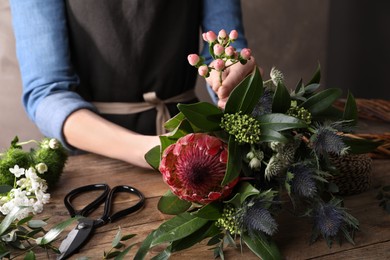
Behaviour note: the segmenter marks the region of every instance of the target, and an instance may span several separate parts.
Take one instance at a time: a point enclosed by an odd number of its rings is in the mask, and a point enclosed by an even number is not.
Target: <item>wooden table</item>
[[[123,234],[138,234],[133,238],[125,243],[128,245],[137,241],[137,246],[130,251],[128,259],[132,258],[140,242],[154,229],[170,217],[159,212],[157,208],[159,197],[167,191],[168,187],[163,182],[159,172],[143,169],[118,161],[91,154],[70,157],[59,184],[51,193],[52,197],[51,203],[46,205],[43,215],[51,216],[49,223],[57,223],[68,219],[68,214],[63,203],[63,199],[66,193],[75,188],[86,184],[105,183],[111,186],[126,184],[139,189],[147,198],[145,207],[141,211],[98,229],[94,236],[72,260],[82,256],[86,256],[92,259],[102,259],[104,250],[109,250],[114,237],[120,227]],[[311,226],[306,219],[297,219],[283,213],[279,217],[279,230],[275,240],[286,259],[390,259],[390,215],[378,206],[376,196],[381,184],[390,184],[390,165],[388,160],[375,160],[373,164],[373,184],[370,190],[361,194],[345,198],[345,205],[360,222],[361,231],[357,233],[355,239],[356,245],[352,246],[346,242],[341,246],[335,243],[330,250],[322,239],[311,246],[308,242],[311,232]],[[175,254],[171,259],[213,259],[213,254],[203,242],[192,248]],[[226,248],[226,259],[256,259],[250,251],[244,248],[242,254],[239,248]],[[47,254],[43,252],[38,255],[37,259],[47,259]],[[129,202],[124,200],[118,200],[118,205]],[[62,239],[68,232],[64,232]],[[49,258],[55,259],[55,255]]]

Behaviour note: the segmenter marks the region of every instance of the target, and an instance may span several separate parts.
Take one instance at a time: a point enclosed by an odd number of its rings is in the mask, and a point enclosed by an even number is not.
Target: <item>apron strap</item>
[[[146,111],[154,108],[157,110],[156,123],[156,131],[158,135],[166,133],[166,129],[163,127],[165,122],[170,119],[170,114],[166,104],[171,103],[175,103],[186,102],[195,99],[196,95],[194,89],[192,89],[178,95],[165,100],[162,100],[158,98],[155,92],[148,92],[143,95],[145,102],[130,103],[126,102],[91,102],[97,109],[101,114],[114,114],[119,115],[130,114],[134,114]]]

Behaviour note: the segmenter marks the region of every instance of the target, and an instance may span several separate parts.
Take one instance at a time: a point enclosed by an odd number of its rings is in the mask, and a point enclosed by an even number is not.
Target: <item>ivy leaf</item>
[[[190,235],[199,229],[206,224],[208,220],[196,217],[186,212],[178,215],[164,223],[158,228],[165,231],[155,238],[151,243],[151,247],[163,243],[168,242],[172,242],[181,239]]]
[[[342,93],[341,89],[334,88],[330,88],[322,91],[312,96],[300,105],[301,106],[307,109],[311,112],[312,115],[317,115],[328,108],[329,107],[340,97]]]
[[[284,113],[290,108],[291,104],[291,98],[289,93],[287,89],[283,83],[279,82],[276,88],[273,99],[272,108],[272,112],[275,113]]]
[[[168,190],[160,199],[158,203],[158,208],[161,212],[165,214],[176,215],[186,211],[192,204],[193,203],[183,200],[179,199],[175,194],[173,194],[171,190]]]
[[[263,235],[262,235],[257,232],[253,232],[255,233],[250,236],[245,233],[241,236],[244,242],[252,252],[260,258],[264,260],[273,260],[282,259],[282,257],[279,251],[279,250],[274,242],[269,240]]]
[[[221,119],[223,112],[218,108],[212,104],[205,102],[200,102],[192,104],[178,104],[178,108],[185,116],[189,121],[191,123],[197,127],[205,131],[216,131],[221,129],[220,124]]]
[[[235,137],[231,136],[229,137],[228,146],[228,159],[226,171],[224,178],[221,184],[223,186],[228,184],[232,181],[238,177],[241,171],[242,163],[241,153],[241,148],[238,143],[238,142],[235,141]]]
[[[250,114],[257,103],[258,103],[259,99],[263,93],[263,83],[260,72],[257,66],[256,66],[253,72],[249,75],[235,87],[233,91],[231,92],[225,107],[225,113],[235,113],[240,111],[244,114]]]

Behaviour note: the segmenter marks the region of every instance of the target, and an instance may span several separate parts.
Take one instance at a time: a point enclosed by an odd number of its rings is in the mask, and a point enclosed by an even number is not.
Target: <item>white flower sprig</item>
[[[18,207],[23,207],[23,210],[19,211],[16,218],[20,220],[26,217],[31,213],[36,214],[41,213],[43,209],[43,205],[48,203],[50,199],[50,194],[46,192],[48,187],[45,180],[38,175],[40,174],[44,174],[48,169],[45,163],[39,163],[35,168],[31,167],[27,170],[16,165],[8,170],[15,175],[15,183],[13,188],[6,195],[0,196],[0,210],[2,214],[6,215],[10,213],[13,208]]]

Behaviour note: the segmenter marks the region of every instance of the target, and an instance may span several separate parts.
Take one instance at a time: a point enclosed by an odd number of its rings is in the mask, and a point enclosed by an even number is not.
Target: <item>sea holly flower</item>
[[[239,179],[234,180],[225,186],[220,186],[225,175],[227,159],[227,145],[218,138],[204,133],[192,133],[181,138],[175,143],[169,146],[164,150],[159,168],[163,176],[163,180],[168,184],[175,195],[184,200],[202,204],[206,204],[216,200],[222,199],[229,195]]]

